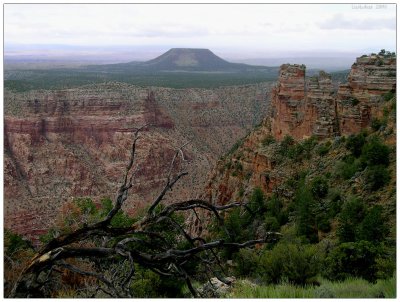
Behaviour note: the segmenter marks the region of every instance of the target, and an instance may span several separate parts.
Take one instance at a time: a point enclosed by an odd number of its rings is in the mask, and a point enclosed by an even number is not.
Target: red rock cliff
[[[396,57],[386,57],[374,55],[375,56],[365,56],[358,58],[352,66],[348,79],[348,83],[339,86],[337,97],[337,113],[340,124],[340,130],[342,134],[350,134],[358,132],[363,128],[369,125],[373,117],[381,114],[378,109],[383,95],[396,90]]]
[[[275,169],[274,151],[262,143],[269,135],[280,141],[286,134],[298,139],[303,139],[313,135],[319,138],[333,137],[340,134],[348,135],[353,133],[357,133],[363,128],[369,126],[372,118],[382,114],[382,108],[385,104],[383,96],[387,93],[395,90],[395,81],[396,63],[395,58],[387,58],[375,56],[359,58],[353,66],[348,77],[348,83],[340,86],[339,90],[336,95],[333,88],[331,77],[322,71],[317,77],[305,78],[305,65],[282,65],[277,83],[271,93],[271,103],[268,116],[264,120],[261,126],[251,132],[235,152],[220,160],[210,174],[204,197],[213,203],[222,204],[236,200],[240,200],[250,192],[252,188],[259,187],[266,193],[272,192],[285,176],[279,169]]]
[[[349,134],[356,133],[370,124],[372,118],[381,114],[377,109],[383,100],[383,94],[396,90],[396,61],[395,57],[373,56],[357,58],[351,69],[348,79],[348,83],[340,85],[336,96],[330,75],[322,71],[318,76],[305,79],[305,65],[292,65],[286,64],[281,66],[278,82],[272,91],[272,95],[270,111],[271,129],[273,136],[278,139],[282,139],[287,134],[299,140],[313,135],[320,138],[332,137],[339,134]]]
[[[4,205],[5,227],[34,238],[46,231],[64,203],[75,197],[88,196],[97,201],[106,196],[113,198],[121,179],[129,154],[134,128],[146,124],[152,124],[151,129],[142,132],[142,137],[138,142],[137,155],[138,171],[136,181],[125,206],[130,213],[154,199],[164,182],[170,161],[176,148],[190,141],[186,148],[185,157],[190,161],[189,174],[176,185],[172,194],[167,196],[167,200],[196,197],[205,185],[206,175],[218,156],[256,124],[267,111],[269,84],[224,87],[210,90],[204,89],[193,89],[141,88],[130,85],[115,83],[89,86],[59,91],[34,91],[23,93],[5,92],[4,143],[5,148],[4,163]]]

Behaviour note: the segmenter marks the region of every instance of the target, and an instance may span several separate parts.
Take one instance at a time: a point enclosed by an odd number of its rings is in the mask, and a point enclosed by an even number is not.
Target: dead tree
[[[164,188],[148,209],[143,217],[128,227],[113,227],[111,223],[112,219],[121,209],[128,196],[128,192],[134,184],[135,174],[134,166],[137,142],[143,126],[135,131],[132,146],[130,158],[112,209],[105,218],[98,222],[83,226],[67,234],[62,234],[48,242],[33,258],[21,274],[12,291],[11,297],[43,297],[47,296],[46,288],[51,281],[54,275],[66,270],[85,276],[93,277],[98,280],[97,291],[102,291],[112,297],[132,297],[129,287],[135,275],[135,263],[160,275],[181,278],[185,281],[193,297],[199,297],[198,293],[192,284],[192,278],[185,268],[186,262],[196,259],[205,267],[205,271],[210,275],[216,265],[221,265],[215,250],[228,247],[238,249],[272,241],[277,239],[279,233],[267,233],[266,237],[240,243],[217,240],[207,242],[205,238],[193,236],[186,231],[183,225],[176,220],[174,215],[180,212],[201,210],[211,212],[222,226],[223,224],[222,211],[236,207],[246,206],[245,204],[236,202],[221,206],[213,205],[203,200],[193,199],[177,202],[160,207],[166,193],[171,190],[177,181],[189,173],[181,169],[178,173],[173,170],[178,158],[183,156],[182,147],[177,150],[171,162]],[[66,261],[70,259],[81,260],[114,261],[129,268],[121,271],[125,275],[118,278],[105,277],[104,272],[93,270],[85,270]],[[180,247],[175,243],[169,242],[157,227],[165,222],[169,222],[169,226],[174,226],[180,237],[185,247]],[[87,247],[84,243],[89,241],[98,245]]]

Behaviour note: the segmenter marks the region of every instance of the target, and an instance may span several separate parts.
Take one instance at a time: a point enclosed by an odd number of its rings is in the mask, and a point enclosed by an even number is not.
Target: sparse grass
[[[334,298],[396,298],[396,282],[394,277],[391,278],[384,280],[379,280],[374,284],[362,279],[356,278],[351,278],[341,282],[323,281],[321,285],[329,289],[333,294]]]
[[[232,298],[314,298],[314,286],[308,286],[304,287],[286,283],[275,285],[261,286],[255,285],[244,280],[242,280],[237,282],[237,283],[233,290],[227,297]]]
[[[394,276],[392,278],[384,280],[379,280],[375,283],[371,283],[365,280],[357,278],[351,278],[344,281],[338,282],[329,281],[325,279],[320,279],[321,286],[308,285],[303,287],[287,283],[283,283],[276,285],[256,285],[246,280],[239,280],[234,287],[232,292],[227,295],[228,298],[396,298],[396,281]]]

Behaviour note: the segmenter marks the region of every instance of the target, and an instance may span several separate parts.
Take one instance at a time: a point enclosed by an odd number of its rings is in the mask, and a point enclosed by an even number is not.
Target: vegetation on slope
[[[314,137],[298,142],[288,136],[278,143],[270,135],[260,141],[259,152],[269,156],[275,163],[274,170],[279,171],[282,179],[271,194],[266,195],[261,189],[254,187],[245,208],[234,207],[224,218],[224,224],[214,223],[206,239],[230,243],[262,238],[270,232],[279,231],[282,235],[280,241],[243,249],[227,244],[218,254],[220,260],[214,273],[223,275],[230,274],[245,280],[237,282],[230,297],[395,297],[395,291],[395,216],[396,203],[395,184],[396,180],[395,161],[395,113],[396,99],[389,95],[386,99],[382,117],[373,120],[370,128],[356,135],[318,141]],[[59,236],[102,220],[112,209],[112,204],[106,200],[99,206],[89,199],[78,199],[66,210],[59,226],[41,238],[46,242],[50,242]],[[136,277],[128,288],[134,297],[179,297],[187,295],[188,291],[180,278],[162,276],[143,266],[135,264]],[[86,297],[90,294],[97,297],[107,296],[107,292],[99,292],[98,280],[61,269],[62,274],[48,291],[54,296]],[[7,232],[5,245],[8,273],[21,271],[24,263],[33,253],[32,247],[18,236]],[[240,162],[244,146],[239,142],[224,160],[226,168],[245,183],[249,173]],[[173,217],[180,227],[176,228],[171,224],[155,224],[154,230],[162,233],[165,238],[177,248],[188,249],[182,243],[180,229],[184,219],[178,215]],[[80,262],[79,269],[101,268],[107,277],[123,278],[118,275],[121,259],[117,258],[109,261]],[[129,217],[118,211],[110,222],[110,226],[116,229],[130,226],[142,217]],[[185,264],[185,269],[200,284],[208,280],[200,274],[199,258]],[[84,243],[85,247],[100,243],[101,237]],[[6,281],[10,283],[17,278],[11,274]],[[156,208],[156,216],[165,208]],[[130,267],[126,264],[121,267],[127,272]],[[5,290],[12,291],[8,283]],[[133,245],[138,249],[144,249],[139,245]],[[82,247],[77,242],[75,248]],[[73,262],[66,265],[77,265]],[[151,251],[153,247],[144,250]]]
[[[385,101],[382,117],[372,121],[371,127],[356,135],[318,141],[313,137],[297,142],[288,136],[278,143],[269,135],[260,141],[259,149],[252,151],[268,156],[275,165],[274,169],[265,172],[275,177],[279,175],[280,181],[270,194],[266,195],[258,188],[254,188],[250,200],[254,202],[253,217],[248,217],[235,208],[226,218],[228,230],[238,238],[245,239],[253,235],[268,231],[278,231],[283,233],[279,243],[238,251],[225,251],[225,260],[233,259],[233,265],[229,267],[231,274],[254,282],[254,288],[238,285],[231,297],[310,297],[320,297],[318,292],[329,288],[330,297],[393,297],[396,247],[395,220],[396,198],[395,108],[396,102],[393,97]],[[225,172],[242,182],[242,188],[237,190],[237,198],[241,198],[249,188],[245,188],[250,171],[246,170],[241,163],[245,147],[239,146],[230,156],[222,159],[221,166],[231,172]],[[391,294],[376,290],[380,285],[390,283]],[[353,287],[353,283],[361,284],[354,287],[354,292],[340,289]],[[280,294],[282,287],[293,294]],[[213,236],[222,236],[217,230]]]
[[[5,73],[4,87],[11,90],[21,92],[36,89],[43,89],[50,90],[71,88],[94,83],[101,83],[113,81],[131,84],[144,87],[151,86],[175,88],[214,88],[222,86],[226,86],[250,84],[276,80],[277,70],[264,72],[265,71],[233,72],[222,73],[216,72],[180,72],[176,71],[160,72],[148,72],[132,70],[130,71],[110,72],[106,71],[102,72],[94,71],[83,69],[53,69],[49,70],[21,70]]]

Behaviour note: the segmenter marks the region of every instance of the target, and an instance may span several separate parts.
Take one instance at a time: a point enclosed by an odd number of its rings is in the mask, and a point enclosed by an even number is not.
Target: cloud
[[[173,24],[155,24],[143,26],[132,25],[124,24],[125,29],[112,34],[124,36],[131,36],[153,38],[168,38],[166,37],[175,38],[183,38],[197,36],[205,36],[210,34],[209,30],[205,27],[177,24]]]
[[[145,45],[197,47],[205,47],[213,49],[224,49],[264,55],[273,51],[322,49],[333,50],[394,49],[396,41],[395,21],[396,5],[387,5],[386,9],[378,10],[354,10],[350,4],[325,5],[217,5],[138,5],[105,5],[59,4],[55,5],[45,4],[41,5],[7,4],[4,11],[4,46],[12,45],[32,44],[89,45],[95,46],[128,45],[135,48]]]
[[[383,18],[373,18],[371,17],[362,19],[356,18],[345,17],[341,14],[337,14],[332,17],[324,21],[317,23],[317,24],[320,29],[329,30],[343,29],[348,30],[380,30],[385,29],[392,30],[396,30],[396,20],[394,17],[388,18],[389,17]]]

